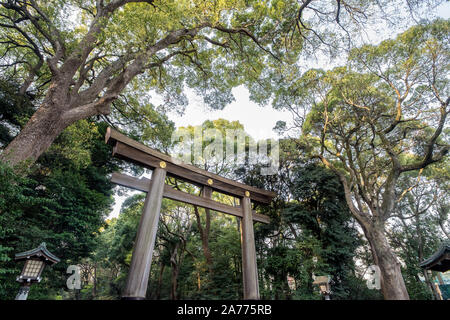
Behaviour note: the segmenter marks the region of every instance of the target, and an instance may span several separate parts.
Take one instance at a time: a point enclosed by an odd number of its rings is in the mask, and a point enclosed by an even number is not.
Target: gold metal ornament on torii
[[[244,299],[259,299],[259,292],[253,222],[270,223],[269,217],[252,211],[251,202],[266,204],[270,203],[276,194],[272,192],[246,185],[230,179],[225,178],[189,164],[183,163],[167,155],[146,146],[109,127],[105,137],[105,142],[113,146],[113,156],[153,170],[151,179],[144,178],[140,179],[116,172],[112,176],[111,181],[116,184],[143,191],[147,193],[133,251],[132,259],[126,287],[122,299],[144,299],[146,295],[149,274],[159,219],[162,197],[237,216],[241,218],[241,238],[243,273]],[[166,176],[173,177],[193,184],[203,189],[202,196],[196,196],[173,188],[165,183]],[[217,202],[211,198],[212,191],[223,193],[240,199],[240,206],[236,207]]]

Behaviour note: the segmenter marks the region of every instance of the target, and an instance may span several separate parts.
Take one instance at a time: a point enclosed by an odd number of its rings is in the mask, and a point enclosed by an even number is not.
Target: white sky
[[[260,107],[249,99],[249,92],[245,87],[241,86],[232,90],[236,101],[228,105],[222,110],[209,110],[203,102],[201,97],[196,96],[192,91],[187,92],[189,103],[185,110],[184,114],[181,116],[175,113],[168,113],[169,119],[173,121],[177,127],[191,125],[195,126],[200,125],[206,120],[215,120],[221,118],[231,121],[237,120],[244,125],[244,130],[257,140],[267,138],[278,138],[278,135],[272,130],[278,120],[285,121],[289,123],[291,119],[290,113],[286,111],[278,111],[269,106]],[[138,192],[130,192],[121,196],[114,195],[115,203],[113,210],[107,218],[117,217],[119,215],[121,206],[126,198]],[[436,14],[445,19],[450,19],[450,3],[447,2],[436,8]],[[396,36],[395,34],[404,30],[398,30],[391,32],[384,38]],[[380,35],[376,34],[373,39],[376,41],[380,39]],[[317,66],[315,62],[311,65]]]
[[[243,86],[239,86],[232,91],[235,98],[234,102],[228,105],[222,110],[211,110],[203,103],[202,98],[197,96],[193,92],[188,92],[187,95],[190,103],[187,107],[183,116],[179,116],[174,113],[168,115],[170,119],[175,122],[176,127],[186,126],[190,125],[195,126],[200,125],[207,120],[215,120],[221,118],[231,121],[238,121],[243,124],[246,132],[253,138],[257,140],[267,138],[278,138],[278,136],[272,129],[278,120],[289,121],[291,118],[290,113],[278,111],[268,106],[262,107],[249,100],[249,91]]]

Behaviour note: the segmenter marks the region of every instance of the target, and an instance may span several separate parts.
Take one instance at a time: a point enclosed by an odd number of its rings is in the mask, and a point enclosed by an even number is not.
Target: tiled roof
[[[58,258],[49,251],[48,250],[45,242],[42,242],[37,248],[33,249],[20,253],[15,254],[15,260],[21,260],[25,259],[30,256],[42,255],[44,256],[54,264],[60,261],[60,259]]]

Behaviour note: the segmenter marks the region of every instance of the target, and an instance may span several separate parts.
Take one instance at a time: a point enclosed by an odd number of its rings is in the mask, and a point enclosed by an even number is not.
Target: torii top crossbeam
[[[165,162],[167,173],[168,175],[193,184],[201,186],[209,186],[214,190],[225,194],[240,198],[247,196],[253,201],[266,204],[271,202],[276,195],[275,193],[244,184],[230,179],[225,178],[196,167],[192,165],[180,162],[165,154],[144,145],[132,139],[109,127],[108,126],[105,138],[106,142],[114,147],[113,152],[114,156],[137,164],[152,169],[156,168],[160,166],[161,161]]]

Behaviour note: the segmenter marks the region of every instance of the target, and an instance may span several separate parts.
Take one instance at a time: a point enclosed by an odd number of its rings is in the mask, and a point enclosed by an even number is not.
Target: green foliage
[[[449,94],[450,21],[439,19],[412,27],[393,39],[386,40],[376,45],[368,45],[352,49],[346,64],[328,71],[312,69],[300,75],[284,89],[279,91],[274,106],[279,108],[286,99],[293,103],[287,107],[297,118],[295,123],[302,132],[299,143],[304,151],[312,158],[320,159],[324,165],[333,170],[338,176],[345,189],[347,203],[353,215],[361,226],[372,247],[379,249],[372,252],[384,257],[394,257],[380,270],[385,270],[394,264],[396,247],[381,246],[381,242],[370,235],[374,229],[384,236],[390,236],[389,219],[397,214],[397,206],[404,194],[403,190],[410,190],[423,182],[410,180],[402,191],[398,190],[399,179],[406,174],[420,172],[435,163],[441,163],[445,167],[446,156],[449,150],[448,134],[445,130],[448,112]],[[407,284],[412,290],[412,297],[424,297],[415,286],[418,280],[417,250],[413,256],[416,262],[410,261],[404,250],[397,250],[407,263]],[[383,277],[401,277],[398,271],[394,273],[384,272]],[[394,291],[386,280],[385,296]],[[422,245],[429,240],[423,235]],[[401,288],[406,297],[406,287]],[[403,230],[410,228],[407,222]],[[382,265],[384,259],[376,259]]]
[[[260,207],[261,212],[270,216],[272,223],[266,226],[258,226],[255,232],[258,251],[258,264],[261,274],[260,284],[262,297],[273,299],[321,299],[318,290],[312,285],[313,276],[330,275],[332,279],[332,299],[380,299],[379,293],[369,290],[361,277],[364,270],[358,270],[355,265],[355,260],[361,260],[359,250],[361,246],[366,245],[356,227],[346,203],[340,181],[332,171],[314,162],[303,160],[298,150],[298,140],[282,140],[280,147],[280,167],[276,176],[262,176],[258,174],[259,167],[247,172],[241,171],[246,182],[276,192],[278,196],[269,207]]]
[[[112,187],[106,176],[117,166],[110,160],[109,152],[102,140],[107,126],[86,121],[81,121],[66,130],[48,152],[41,157],[36,165],[29,170],[26,178],[15,173],[3,163],[1,167],[0,207],[1,231],[1,284],[0,295],[2,299],[14,299],[18,285],[14,279],[20,272],[20,266],[12,261],[14,253],[25,251],[35,247],[43,241],[47,242],[49,250],[61,259],[60,263],[44,271],[44,280],[39,285],[35,285],[30,292],[29,299],[50,299],[66,287],[66,270],[68,265],[80,263],[82,259],[89,256],[97,244],[96,238],[100,227],[104,224],[104,217],[109,212],[112,201]]]
[[[165,108],[159,108],[147,101],[143,101],[139,98],[145,93],[132,91],[126,92],[123,98],[116,101],[113,105],[111,117],[107,118],[108,122],[122,129],[127,130],[127,134],[131,137],[149,145],[154,148],[166,151],[171,145],[171,140],[172,134],[175,129],[173,123],[164,112]]]
[[[399,248],[398,256],[404,263],[402,271],[410,298],[416,300],[433,299],[432,292],[425,276],[424,271],[419,264],[434,253],[439,246],[442,240],[446,238],[446,226],[448,209],[440,210],[448,201],[448,191],[446,185],[445,169],[433,166],[426,169],[421,179],[421,183],[410,190],[406,188],[419,178],[414,174],[410,174],[403,177],[400,182],[398,192],[404,195],[400,199],[397,209],[397,215],[390,220],[391,230],[388,237],[394,247]],[[430,281],[436,278],[434,274]]]
[[[23,220],[26,211],[32,210],[37,206],[44,206],[52,203],[47,199],[34,195],[33,185],[35,185],[35,181],[16,174],[11,168],[0,162],[0,237],[1,241],[0,246],[0,300],[14,299],[17,288],[15,281],[15,277],[20,274],[21,270],[20,266],[13,261],[14,253],[21,252],[32,248],[28,248],[21,250],[24,246],[15,246],[20,242],[24,241],[30,243],[26,234],[17,235],[17,233],[21,228],[26,226]]]
[[[97,269],[98,275],[96,279],[98,291],[96,299],[119,299],[124,288],[128,270],[131,259],[131,255],[142,209],[144,196],[142,193],[129,198],[123,203],[121,213],[118,219],[109,220],[97,239],[98,243],[88,262],[89,263],[94,263]]]
[[[368,246],[361,237],[349,212],[341,183],[331,171],[312,162],[299,161],[299,145],[306,153],[329,157],[328,166],[352,181],[355,198],[366,191],[363,202],[389,185],[389,157],[397,153],[400,165],[407,167],[427,157],[428,141],[434,136],[433,115],[448,95],[449,21],[440,20],[411,28],[396,38],[352,50],[347,65],[330,70],[311,69],[298,76],[298,54],[312,43],[309,37],[312,33],[323,42],[323,32],[313,24],[316,20],[300,15],[298,1],[152,1],[151,5],[132,1],[99,22],[99,33],[88,33],[99,9],[93,1],[52,0],[34,1],[32,5],[13,10],[12,3],[0,6],[1,40],[0,52],[5,79],[0,80],[0,145],[5,147],[36,111],[33,101],[39,101],[55,87],[55,71],[48,67],[60,44],[65,46],[64,53],[56,59],[60,67],[77,55],[87,34],[93,37],[91,48],[70,80],[65,95],[78,94],[82,97],[108,68],[118,65],[87,103],[99,98],[122,70],[142,58],[138,75],[127,82],[127,87],[113,92],[112,113],[102,112],[103,119],[127,132],[131,137],[167,152],[175,126],[165,113],[173,108],[180,112],[188,102],[184,92],[187,87],[200,95],[208,106],[219,110],[233,101],[232,88],[243,84],[249,88],[253,100],[264,103],[273,98],[273,107],[299,114],[301,109],[308,111],[306,118],[294,119],[294,125],[303,130],[301,138],[283,141],[282,162],[277,175],[267,177],[257,174],[258,168],[239,168],[223,159],[216,163],[201,163],[205,169],[228,176],[238,175],[249,184],[276,191],[279,195],[269,207],[256,206],[256,210],[272,217],[272,224],[255,226],[262,297],[269,299],[321,299],[313,283],[313,275],[332,275],[332,299],[371,299],[380,297],[378,293],[367,289],[355,264],[356,259],[367,261],[356,250]],[[112,205],[112,187],[106,176],[119,166],[110,156],[110,147],[103,143],[106,123],[85,119],[68,126],[30,170],[19,174],[0,162],[0,299],[12,299],[17,289],[16,277],[21,267],[12,261],[13,253],[32,248],[43,240],[62,261],[44,273],[44,281],[32,288],[30,299],[118,299],[124,288],[144,198],[142,194],[130,197],[124,204],[118,219],[104,221]],[[242,295],[242,274],[239,220],[214,212],[208,236],[213,265],[207,265],[200,233],[204,210],[196,222],[190,206],[164,200],[149,285],[148,299],[239,299]],[[430,294],[418,279],[420,257],[431,253],[448,218],[448,204],[442,201],[432,208],[434,215],[421,216],[412,224],[403,216],[392,225],[390,241],[398,246],[398,255],[405,262],[404,275],[411,298],[428,299]],[[82,291],[65,292],[66,267],[71,264],[81,264],[85,273]],[[145,56],[140,55],[172,32],[197,27],[200,32],[179,39]],[[330,12],[342,29],[346,16],[335,15],[334,2],[318,1],[311,8],[320,22],[328,20],[322,12]],[[201,129],[242,130],[241,123],[221,119],[204,122]],[[372,1],[358,1],[353,8],[346,4],[345,11],[355,20],[371,8]],[[33,83],[29,88],[35,95],[20,95],[12,79],[18,82],[30,77]],[[446,154],[447,137],[435,138],[436,153]],[[168,179],[169,183],[191,193],[199,191],[196,187]],[[162,103],[158,106],[149,102],[154,93],[163,95]],[[324,40],[337,41],[336,32],[326,29]],[[236,199],[214,193],[213,198],[230,203]],[[37,19],[19,17],[30,9]],[[281,133],[288,127],[280,121],[276,127]],[[445,167],[435,169],[447,177],[449,171]],[[404,104],[407,108],[399,115],[397,104]],[[77,18],[68,20],[70,12],[76,12]],[[213,138],[202,142],[203,151]],[[399,207],[400,216],[410,211]],[[415,200],[408,193],[403,201]],[[407,1],[412,8],[419,2]],[[408,188],[412,181],[406,181],[403,187]]]

